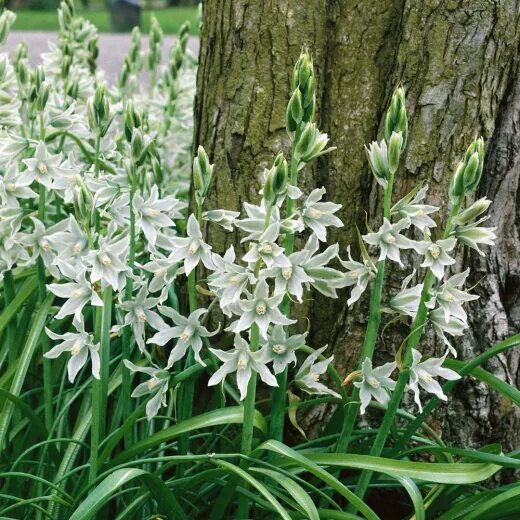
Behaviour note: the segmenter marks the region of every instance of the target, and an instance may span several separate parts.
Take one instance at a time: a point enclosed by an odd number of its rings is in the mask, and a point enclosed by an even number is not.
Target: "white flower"
[[[60,308],[59,312],[56,314],[56,318],[60,319],[66,316],[74,314],[76,321],[82,321],[82,310],[87,303],[89,303],[94,306],[103,306],[103,302],[85,276],[85,271],[83,270],[78,273],[71,269],[70,271],[65,268],[64,274],[70,275],[73,281],[60,284],[50,284],[46,286],[52,293],[61,298],[66,298],[67,300]]]
[[[444,277],[444,271],[446,266],[453,265],[456,261],[451,257],[447,253],[452,251],[455,247],[457,242],[455,238],[449,238],[447,239],[439,240],[435,242],[425,241],[418,242],[416,248],[419,253],[426,257],[420,267],[429,267],[436,278],[440,280]]]
[[[71,356],[67,364],[69,380],[72,384],[78,373],[85,364],[90,354],[92,366],[92,374],[94,378],[99,379],[100,364],[99,349],[99,344],[94,344],[93,335],[85,332],[83,321],[73,318],[73,325],[78,332],[68,332],[62,335],[57,334],[46,328],[47,335],[54,340],[64,340],[43,355],[49,359],[55,359],[64,352],[70,352]]]
[[[301,366],[295,377],[295,384],[300,388],[311,395],[318,394],[328,394],[339,398],[341,394],[339,394],[320,382],[320,378],[326,371],[328,366],[332,361],[334,356],[325,359],[317,362],[318,358],[327,347],[326,345],[308,356]]]
[[[203,366],[206,366],[200,356],[203,344],[202,338],[211,337],[218,333],[220,327],[212,332],[208,331],[200,322],[202,316],[209,312],[204,308],[198,309],[193,312],[186,318],[173,309],[165,306],[160,306],[159,309],[162,314],[172,319],[175,325],[174,327],[164,327],[146,342],[163,346],[173,338],[179,338],[170,353],[167,365],[167,369],[173,366],[175,362],[183,358],[189,348],[193,349],[195,360]]]
[[[403,266],[400,257],[400,249],[416,249],[418,243],[400,234],[402,230],[407,229],[410,225],[410,220],[407,218],[403,219],[392,225],[389,220],[384,217],[384,223],[377,232],[368,233],[362,236],[366,243],[380,247],[380,254],[379,259],[380,261],[388,258]]]
[[[0,177],[0,200],[4,205],[11,206],[18,206],[18,199],[29,198],[36,198],[38,195],[28,187],[31,183],[31,180],[21,181],[17,163],[13,163],[8,168],[4,175]]]
[[[155,293],[167,286],[169,287],[175,278],[178,270],[178,264],[167,258],[160,256],[157,252],[151,256],[151,260],[143,265],[142,264],[142,269],[153,274],[153,275],[148,288],[150,292]]]
[[[446,315],[444,309],[438,308],[429,313],[429,317],[435,331],[444,342],[454,356],[457,357],[457,352],[446,337],[445,333],[454,336],[462,336],[467,326],[466,322],[452,315],[446,321]]]
[[[234,349],[229,351],[209,349],[219,360],[223,361],[223,365],[214,373],[208,382],[208,386],[212,386],[218,384],[229,374],[236,372],[236,379],[240,394],[240,399],[243,400],[247,395],[247,387],[253,371],[257,372],[264,383],[274,387],[278,386],[276,379],[265,364],[269,361],[269,353],[267,347],[255,352],[250,351],[248,343],[237,333],[234,340]]]
[[[439,288],[435,290],[434,294],[431,300],[426,304],[428,308],[432,309],[437,305],[444,313],[446,324],[452,316],[460,320],[465,323],[467,322],[467,316],[462,306],[464,302],[472,301],[480,298],[476,295],[473,295],[458,288],[463,286],[469,273],[469,269],[466,269],[464,272],[454,275],[445,281]]]
[[[211,247],[204,242],[198,221],[192,213],[187,221],[187,237],[183,238],[178,237],[171,240],[176,249],[172,253],[169,258],[171,262],[179,262],[183,260],[186,274],[188,276],[201,260],[208,269],[214,269],[211,254]]]
[[[315,234],[312,234],[301,252],[301,266],[307,275],[313,280],[310,284],[321,293],[328,297],[335,298],[337,297],[336,289],[343,287],[344,274],[339,271],[326,265],[337,257],[339,246],[336,244],[330,246],[319,254],[319,243]]]
[[[235,221],[235,226],[245,231],[250,234],[240,241],[245,242],[252,240],[257,241],[264,232],[265,228],[267,212],[264,199],[261,206],[256,206],[245,202],[243,206],[248,217],[244,219]],[[272,208],[269,225],[275,222],[280,222],[280,234],[295,233],[303,230],[303,226],[300,220],[296,220],[290,217],[283,219],[280,218],[280,212],[278,206]]]
[[[142,352],[146,351],[144,339],[145,335],[145,325],[148,324],[155,330],[161,330],[167,327],[166,323],[162,319],[157,312],[153,310],[161,301],[161,297],[149,297],[148,291],[148,287],[144,284],[139,290],[137,294],[129,300],[124,301],[120,304],[120,308],[126,311],[124,321],[122,326],[132,326],[132,328],[137,345]]]
[[[305,345],[307,333],[288,336],[283,327],[279,325],[277,325],[272,328],[271,332],[268,336],[267,346],[269,351],[270,359],[273,363],[273,370],[275,374],[281,373],[291,363],[295,365],[297,361],[296,356],[296,351],[300,348]]]
[[[375,276],[376,272],[372,266],[367,261],[359,262],[353,260],[351,255],[350,246],[348,246],[347,249],[348,261],[344,261],[339,258],[340,262],[347,271],[344,275],[341,287],[349,287],[354,286],[351,292],[350,298],[347,301],[347,305],[350,306],[354,304],[360,297],[366,289],[370,280]]]
[[[244,262],[255,263],[261,260],[269,268],[274,266],[281,267],[291,267],[291,263],[284,254],[284,249],[275,243],[279,235],[280,227],[279,221],[268,226],[264,233],[259,237],[258,242],[253,244],[248,252],[243,257]]]
[[[390,378],[391,373],[396,369],[396,362],[387,363],[379,367],[372,368],[372,362],[370,358],[366,357],[362,364],[362,380],[353,384],[360,389],[360,399],[361,403],[360,412],[362,416],[373,397],[380,403],[384,405],[388,403],[389,399],[389,392],[395,388],[396,382]]]
[[[155,184],[151,189],[149,197],[145,200],[138,194],[135,196],[134,205],[138,219],[137,221],[149,243],[154,246],[157,238],[157,229],[165,227],[174,227],[175,225],[169,214],[173,214],[173,218],[178,218],[182,216],[180,210],[185,204],[180,202],[174,197],[168,197],[163,199],[159,199],[158,189]]]
[[[434,206],[423,204],[422,203],[426,196],[428,188],[427,184],[417,192],[413,191],[394,205],[391,210],[391,214],[396,214],[401,218],[409,218],[412,225],[416,227],[423,232],[430,228],[436,227],[436,223],[429,215],[439,210],[439,208]]]
[[[27,169],[21,173],[18,181],[27,185],[31,183],[35,180],[46,187],[48,189],[52,189],[53,180],[67,173],[60,167],[61,159],[61,155],[50,155],[44,142],[40,141],[37,145],[34,158],[24,160]]]
[[[249,329],[253,323],[257,324],[263,337],[266,337],[267,331],[269,324],[289,325],[297,322],[288,318],[282,314],[278,308],[283,299],[284,294],[275,294],[269,298],[269,288],[265,279],[261,279],[257,284],[251,298],[247,300],[239,300],[238,307],[242,313],[239,319],[231,324],[228,329],[236,333]]]
[[[89,253],[89,243],[84,231],[81,229],[73,215],[69,215],[67,230],[55,232],[48,236],[48,241],[56,252],[57,256],[54,260],[54,264],[58,266],[63,273],[64,266],[69,266],[69,270],[77,267],[81,258]],[[79,269],[82,269],[80,264]],[[73,276],[68,278],[74,278]]]
[[[91,267],[91,272],[90,279],[92,283],[101,281],[103,291],[109,285],[116,291],[122,290],[125,286],[126,280],[125,274],[127,274],[129,269],[126,264],[126,260],[129,249],[129,237],[127,236],[114,240],[109,236],[99,238],[99,242],[98,249],[92,251],[86,256],[86,260]]]
[[[232,232],[235,219],[241,214],[238,212],[228,210],[217,209],[204,212],[202,216],[203,220],[204,220],[216,223],[223,227],[226,230]]]
[[[490,217],[484,217],[476,222],[468,225],[457,227],[455,231],[452,234],[461,242],[467,246],[477,251],[480,256],[485,256],[482,250],[478,246],[479,244],[494,245],[494,241],[496,237],[495,231],[497,227],[479,227],[480,224]]]
[[[453,370],[442,367],[448,353],[447,351],[442,358],[431,358],[421,362],[421,353],[415,349],[412,349],[413,362],[410,368],[409,379],[407,388],[413,391],[414,395],[414,399],[419,408],[422,413],[422,405],[420,399],[420,388],[424,389],[426,392],[434,394],[443,401],[447,401],[447,397],[444,393],[441,386],[434,378],[438,376],[448,380],[455,380],[461,377]]]
[[[291,254],[288,258],[289,262],[289,266],[280,266],[262,270],[261,276],[275,279],[275,294],[287,292],[295,297],[301,304],[303,295],[303,285],[314,282],[314,279],[309,276],[301,266],[304,262],[310,258],[310,252],[303,250]]]
[[[140,367],[125,359],[123,362],[130,371],[143,373],[151,377],[148,380],[138,385],[133,391],[131,395],[134,398],[149,394],[153,394],[146,404],[146,414],[149,421],[157,415],[161,406],[166,406],[166,400],[170,375],[168,371],[157,367]]]
[[[418,309],[423,287],[423,283],[412,287],[407,287],[415,274],[415,271],[403,280],[401,291],[390,299],[388,306],[391,311],[401,314],[410,316],[414,319]]]
[[[230,246],[223,257],[213,253],[213,262],[215,266],[215,271],[208,278],[208,285],[219,295],[221,307],[224,309],[231,304],[237,302],[249,284],[256,284],[256,278],[251,270],[242,266],[235,264],[235,252],[233,246]]]
[[[305,226],[309,227],[316,235],[320,241],[326,242],[326,229],[328,226],[343,227],[343,222],[333,214],[341,209],[342,205],[331,202],[319,202],[327,190],[323,187],[312,191],[303,204],[301,219]]]

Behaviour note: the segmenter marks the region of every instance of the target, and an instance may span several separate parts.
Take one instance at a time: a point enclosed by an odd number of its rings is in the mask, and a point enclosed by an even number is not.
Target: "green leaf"
[[[258,447],[255,451],[268,450],[275,452],[287,459],[292,463],[297,465],[303,468],[317,477],[327,484],[350,502],[354,506],[369,520],[379,520],[379,516],[364,502],[332,475],[322,468],[308,457],[301,454],[277,441],[269,440]],[[330,454],[334,457],[339,456],[338,454]]]
[[[399,481],[401,485],[405,488],[411,499],[414,507],[415,515],[414,520],[425,520],[426,516],[425,512],[425,508],[423,498],[421,493],[414,481],[408,478],[396,476],[395,475],[392,477]]]
[[[167,487],[161,479],[154,475],[144,470],[136,468],[128,468],[115,471],[104,479],[95,489],[91,491],[87,497],[72,514],[68,520],[88,520],[95,517],[97,512],[110,498],[117,490],[127,483],[134,479],[139,478],[148,489],[157,502],[160,513],[164,514],[170,520],[189,520],[183,511],[174,495]]]
[[[296,428],[307,441],[306,435],[304,431],[298,423],[297,418],[297,412],[299,404],[301,400],[298,396],[294,394],[289,390],[287,391],[288,399],[288,416],[290,421],[294,428]]]
[[[476,367],[471,370],[469,374],[498,392],[505,397],[509,399],[518,406],[520,406],[520,390],[505,382],[495,376],[482,368]],[[445,366],[459,372],[466,366],[466,363],[462,361],[451,359],[447,359],[444,363]]]
[[[402,477],[429,482],[449,484],[469,484],[483,481],[495,474],[502,467],[496,464],[488,463],[433,463],[404,461],[366,455],[330,453],[306,453],[308,459],[320,465],[367,470],[386,474],[395,477]]]
[[[240,424],[243,419],[243,407],[238,406],[218,409],[196,416],[163,430],[153,435],[138,442],[118,455],[111,461],[110,466],[116,465],[130,459],[140,453],[168,441],[181,435],[195,430],[233,423]],[[268,429],[264,418],[258,411],[255,411],[254,422],[254,426],[265,433]]]
[[[240,477],[257,490],[274,508],[281,517],[285,520],[291,520],[291,517],[278,501],[263,484],[253,477],[246,471],[226,461],[214,459],[211,462]]]
[[[35,316],[23,350],[16,362],[16,369],[9,393],[13,396],[18,397],[22,389],[23,385],[31,360],[40,341],[40,337],[44,328],[49,310],[55,296],[53,294],[49,294],[39,308]],[[13,413],[14,405],[11,401],[5,404],[0,416],[0,449],[4,448],[7,439],[9,424]],[[16,299],[20,293],[18,293],[11,305],[15,303]]]
[[[264,474],[274,480],[284,488],[289,493],[290,497],[296,501],[309,520],[320,520],[320,517],[314,503],[308,493],[297,483],[292,479],[278,472],[263,468],[251,468],[251,471]]]
[[[0,333],[8,325],[10,321],[16,314],[20,308],[36,289],[38,285],[38,281],[36,277],[30,277],[24,284],[21,289],[17,292],[15,297],[9,305],[4,309],[0,315]]]

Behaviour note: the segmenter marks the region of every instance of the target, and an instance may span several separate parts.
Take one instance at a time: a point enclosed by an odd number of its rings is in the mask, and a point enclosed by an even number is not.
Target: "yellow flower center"
[[[189,332],[185,331],[181,334],[180,339],[181,341],[186,342],[188,341],[191,335]]]
[[[426,382],[430,382],[434,379],[433,378],[430,374],[425,372],[426,373],[421,374],[420,378],[424,381]]]
[[[441,253],[441,249],[438,245],[434,244],[435,245],[430,246],[430,253],[432,257],[436,259],[437,258],[439,257]]]
[[[46,164],[42,162],[39,162],[37,166],[38,171],[43,175],[47,174],[48,173],[48,169]]]
[[[319,382],[320,378],[320,375],[315,373],[314,373],[310,375],[312,376],[311,377],[313,381],[318,382]]]
[[[145,312],[141,309],[137,311],[136,314],[138,321],[142,322],[146,322],[147,320],[147,318]]]
[[[14,183],[7,183],[6,186],[7,191],[12,192],[14,192],[16,189],[16,184]]]
[[[73,250],[76,254],[77,253],[81,252],[82,248],[82,244],[79,242],[78,241],[75,245],[74,243]]]
[[[163,276],[164,276],[165,272],[165,270],[163,269],[161,270],[159,270],[154,273],[154,277],[159,278]]]
[[[322,212],[314,208],[312,208],[308,211],[308,215],[312,218],[314,219],[318,219],[322,216]]]
[[[256,306],[256,310],[257,314],[262,315],[264,315],[266,312],[266,307],[264,303],[261,303]]]
[[[106,266],[113,264],[111,260],[106,254],[101,257],[101,263]]]
[[[247,367],[247,361],[243,359],[240,359],[237,364],[237,368],[241,370],[245,370]]]
[[[153,390],[158,384],[159,383],[158,379],[154,377],[154,378],[151,379],[147,381],[147,387],[149,390]]]
[[[394,235],[388,234],[386,238],[386,242],[390,244],[394,244],[396,242],[396,238],[393,236]]]
[[[456,300],[454,296],[450,294],[448,294],[445,299],[449,302],[454,302]]]
[[[286,350],[286,349],[285,345],[281,344],[275,344],[274,346],[273,344],[272,350],[277,354],[283,354]]]
[[[376,389],[377,389],[381,386],[379,381],[373,377],[369,377],[371,378],[367,378],[367,381],[370,386]]]
[[[193,254],[197,252],[198,248],[198,244],[196,243],[191,243],[188,250],[189,254]]]
[[[284,268],[283,270],[282,268],[282,274],[283,278],[287,280],[291,278],[292,274],[292,269],[288,268]]]
[[[229,282],[233,285],[234,285],[238,284],[241,280],[240,276],[236,275],[234,275],[229,278]]]
[[[76,341],[75,341],[71,348],[71,355],[74,356],[78,354],[81,350],[81,344],[78,340]]]
[[[85,289],[77,289],[72,292],[72,297],[75,298],[79,298],[83,296],[85,291],[83,290]]]
[[[152,217],[157,217],[160,213],[158,210],[151,208],[147,209],[146,208],[143,212],[145,215],[154,218]]]
[[[43,240],[40,245],[41,249],[45,252],[47,252],[51,250],[51,247],[49,243],[45,240]]]
[[[261,249],[263,253],[268,254],[272,254],[273,250],[272,244],[266,243],[264,244],[263,244]]]

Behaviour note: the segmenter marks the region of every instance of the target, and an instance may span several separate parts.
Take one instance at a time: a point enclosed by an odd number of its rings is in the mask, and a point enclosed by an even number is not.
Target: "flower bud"
[[[280,152],[277,156],[274,162],[273,190],[277,195],[283,192],[285,188],[287,182],[288,172],[288,166],[286,161],[282,152]]]
[[[45,81],[43,81],[40,86],[36,101],[36,106],[37,110],[42,111],[43,111],[47,103],[49,97],[50,89],[49,84]]]
[[[202,193],[204,192],[204,181],[200,170],[199,159],[198,157],[195,157],[193,161],[193,185],[196,191]]]
[[[37,91],[39,91],[40,86],[45,79],[45,75],[44,71],[43,66],[39,65],[36,69],[34,76],[34,83]]]
[[[476,201],[471,205],[455,217],[454,223],[458,225],[464,225],[468,224],[482,214],[486,212],[490,205],[491,201],[485,197]]]
[[[384,130],[385,138],[388,142],[393,132],[401,132],[402,136],[402,150],[406,146],[408,125],[407,124],[407,116],[405,104],[405,93],[403,88],[399,87],[395,91],[385,117]]]
[[[389,172],[388,152],[386,143],[383,139],[380,143],[372,142],[366,150],[367,155],[371,169],[376,179],[381,184],[380,180],[384,180],[383,186],[384,185],[388,176]]]
[[[138,128],[134,128],[132,132],[131,141],[131,150],[133,159],[138,163],[142,157],[144,150],[144,143],[142,131]]]
[[[450,194],[452,198],[458,198],[464,195],[463,173],[464,169],[464,164],[461,160],[458,165],[452,178],[450,189]]]
[[[401,132],[392,132],[388,145],[388,165],[390,174],[394,175],[398,168],[402,149],[403,138]]]
[[[301,122],[303,117],[303,113],[302,98],[300,90],[296,89],[293,93],[290,100],[288,105],[290,114],[292,119],[297,125]]]
[[[16,19],[16,15],[12,11],[5,9],[0,16],[0,43],[2,46],[6,42],[11,26]]]
[[[474,191],[478,186],[482,174],[484,157],[484,143],[482,137],[471,143],[465,153],[462,161],[460,161],[454,174],[450,188],[450,195],[455,198],[464,196]]]

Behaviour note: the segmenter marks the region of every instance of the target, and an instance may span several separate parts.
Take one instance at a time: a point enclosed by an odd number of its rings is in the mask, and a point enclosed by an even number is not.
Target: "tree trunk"
[[[348,244],[356,245],[355,225],[364,230],[365,216],[377,226],[381,193],[369,175],[363,146],[380,136],[382,118],[394,88],[402,82],[406,90],[410,127],[404,166],[398,173],[395,201],[420,181],[429,182],[429,202],[441,207],[440,216],[446,216],[448,204],[447,188],[453,169],[468,144],[480,134],[489,142],[485,174],[479,191],[495,201],[490,224],[498,226],[496,248],[489,248],[485,260],[472,253],[460,258],[459,269],[469,265],[481,299],[471,306],[471,329],[461,341],[455,342],[462,358],[469,360],[495,342],[520,329],[520,268],[519,155],[516,133],[520,122],[520,81],[518,77],[520,30],[519,1],[367,0],[363,2],[323,0],[207,0],[204,11],[196,109],[196,144],[203,144],[216,165],[216,184],[210,206],[235,210],[245,200],[257,201],[258,177],[280,149],[288,150],[289,141],[285,132],[285,110],[289,95],[290,72],[303,46],[313,54],[318,82],[318,114],[321,130],[327,132],[337,150],[303,173],[303,187],[326,186],[329,199],[344,205],[340,215],[346,226],[331,235],[339,242],[342,257]],[[451,437],[473,444],[499,440],[507,447],[518,445],[520,414],[484,386],[465,382],[439,417],[439,428]],[[311,317],[313,346],[330,345],[336,356],[336,365],[345,373],[356,365],[366,322],[368,296],[350,310],[343,293],[337,301],[316,296],[307,311]],[[500,377],[517,384],[518,352],[512,352],[491,362],[489,368]],[[381,356],[393,351],[406,334],[404,327],[392,326],[385,331],[385,341],[376,347]],[[402,272],[392,266],[387,279],[388,292],[396,291]],[[224,234],[211,236],[215,249],[221,253],[234,238]],[[315,410],[308,422],[313,423],[327,410]]]

